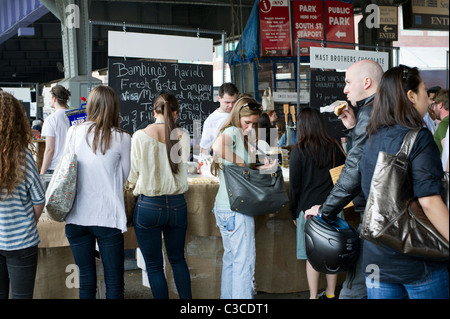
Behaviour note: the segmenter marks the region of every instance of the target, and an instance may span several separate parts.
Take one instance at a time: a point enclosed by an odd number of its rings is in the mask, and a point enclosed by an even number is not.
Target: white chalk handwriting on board
[[[206,118],[215,108],[213,104],[213,90],[212,65],[191,64],[183,63],[172,63],[116,58],[109,58],[109,85],[115,89],[119,96],[120,104],[121,127],[132,133],[146,126],[150,121],[154,103],[160,93],[165,92],[174,94],[179,102],[179,118],[180,126],[193,133],[193,120],[199,120],[203,123]]]

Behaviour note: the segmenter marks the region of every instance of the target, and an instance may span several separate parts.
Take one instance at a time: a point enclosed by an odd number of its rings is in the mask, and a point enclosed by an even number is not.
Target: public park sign
[[[325,10],[326,32],[326,40],[329,41],[341,42],[354,43],[354,26],[353,5],[351,4],[339,1],[325,1]],[[327,47],[344,47],[337,45],[327,45]]]

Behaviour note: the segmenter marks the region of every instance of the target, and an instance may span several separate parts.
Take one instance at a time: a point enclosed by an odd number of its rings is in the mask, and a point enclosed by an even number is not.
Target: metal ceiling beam
[[[234,36],[241,33],[239,28],[236,32],[232,19],[232,15],[237,18],[240,7],[245,13],[243,19],[244,24],[249,10],[253,6],[254,0],[177,0],[173,1],[151,0],[87,0],[89,10],[83,10],[80,5],[80,13],[89,11],[90,20],[118,21],[121,23],[125,21],[138,24],[154,24],[160,26],[186,29],[191,27],[197,30],[196,26],[200,27],[200,32],[205,29],[227,30],[227,34]],[[64,72],[69,69],[70,56],[63,58],[64,47],[69,45],[62,45],[63,41],[61,35],[63,29],[55,24],[61,24],[60,16],[64,22],[67,13],[62,9],[57,10],[57,4],[62,3],[64,9],[64,4],[71,3],[78,4],[86,0],[40,0],[49,13],[33,24],[36,31],[35,38],[20,38],[16,35],[0,46],[0,81],[7,80],[14,73],[18,76],[29,77],[28,80],[44,83],[68,76],[57,69],[57,63],[64,62]],[[92,60],[94,69],[105,67],[105,56],[107,56],[107,38],[104,26],[100,26],[94,33],[92,48],[93,55]],[[15,52],[24,50],[29,53],[23,59],[30,66],[38,65],[40,60],[50,64],[53,58],[53,72],[30,72],[22,73],[22,70],[14,69],[10,63],[16,57]],[[76,45],[78,66],[80,69],[78,73],[83,74],[81,68],[87,64],[81,61],[82,51],[87,49],[87,45],[83,45],[84,41],[77,39],[78,43]],[[48,42],[39,44],[37,52],[30,43],[44,40]],[[84,31],[77,29],[74,36],[79,37],[78,33]],[[41,55],[45,52],[49,53],[46,58]],[[220,36],[213,35],[217,42]],[[57,28],[51,28],[52,24]],[[5,53],[9,58],[5,59]]]
[[[172,1],[150,0],[96,0],[94,1],[115,2],[140,2],[144,3],[165,4],[174,4],[191,5],[214,6],[230,7],[237,6],[247,7],[251,8],[253,5],[253,0],[247,1],[243,1],[249,4],[231,3],[234,1],[193,1],[189,0],[185,1],[180,0],[176,1]]]

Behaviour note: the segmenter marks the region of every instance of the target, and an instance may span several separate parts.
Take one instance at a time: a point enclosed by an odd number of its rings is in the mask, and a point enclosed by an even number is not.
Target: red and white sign
[[[294,35],[295,39],[295,45],[294,49],[297,50],[297,38],[304,38],[318,40],[324,40],[323,15],[323,9],[322,0],[305,1],[303,0],[294,0],[293,3]],[[308,42],[301,40],[300,45],[301,55],[309,55],[309,47],[320,46],[322,45],[319,43]]]
[[[259,5],[260,13],[261,57],[270,56],[288,56],[292,55],[291,31],[290,16],[290,0],[260,0]]]
[[[353,6],[354,5],[338,1],[325,1],[325,14],[326,36],[326,41],[332,41],[354,43],[354,29]],[[352,48],[348,46],[334,45],[327,44],[327,47],[337,47]]]

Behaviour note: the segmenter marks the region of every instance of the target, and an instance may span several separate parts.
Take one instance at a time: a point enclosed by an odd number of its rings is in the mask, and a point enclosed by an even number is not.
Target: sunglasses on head
[[[251,103],[247,103],[242,106],[242,108],[247,107],[252,110],[259,110],[261,109],[261,105],[257,103],[249,102]]]

